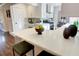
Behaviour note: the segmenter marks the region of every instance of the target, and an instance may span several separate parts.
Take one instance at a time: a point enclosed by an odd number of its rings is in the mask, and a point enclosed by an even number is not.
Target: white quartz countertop
[[[72,38],[71,37],[68,39],[64,39],[63,34],[63,32],[64,28],[68,26],[70,24],[67,24],[55,30],[50,30],[44,31],[42,35],[38,35],[34,28],[26,29],[25,29],[21,31],[11,33],[15,36],[19,37],[28,42],[32,44],[42,48],[42,49],[47,51],[51,53],[52,54],[66,56],[75,56],[79,55],[79,33],[77,33],[76,37]]]

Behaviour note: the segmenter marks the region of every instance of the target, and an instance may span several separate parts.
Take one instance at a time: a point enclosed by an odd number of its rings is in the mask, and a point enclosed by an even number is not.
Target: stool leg
[[[33,49],[33,57],[34,55],[34,47]]]
[[[15,56],[14,47],[13,49],[13,56]]]

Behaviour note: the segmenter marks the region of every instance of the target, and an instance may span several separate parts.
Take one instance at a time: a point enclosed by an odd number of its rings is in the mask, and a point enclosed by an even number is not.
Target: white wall
[[[4,21],[3,12],[2,14],[2,9],[0,9],[0,30],[5,31],[4,26],[5,26]]]
[[[6,31],[7,33],[7,31],[11,31],[12,26],[11,25],[11,18],[7,17],[6,12],[6,10],[10,10],[10,4],[6,4],[2,7],[3,9],[3,14],[5,21],[4,19],[5,26],[4,27]],[[10,29],[10,27],[11,27],[11,28]]]
[[[11,8],[9,8],[10,4],[6,4],[1,7],[0,8],[0,15],[3,25],[3,31],[7,32],[8,30],[9,32],[9,25],[11,24],[8,23],[10,19],[11,18],[7,18],[6,11],[7,10]]]
[[[79,16],[79,3],[63,3],[62,5],[61,12],[61,16]]]
[[[9,10],[10,8],[10,4],[5,4],[1,7],[0,8],[0,15],[3,25],[3,31],[7,32],[12,30],[11,18],[8,18],[6,14],[6,10]]]

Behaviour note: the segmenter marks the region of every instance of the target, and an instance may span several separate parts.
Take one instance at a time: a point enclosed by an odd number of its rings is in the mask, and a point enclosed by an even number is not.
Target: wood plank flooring
[[[7,33],[0,31],[0,56],[13,56],[12,47],[15,42],[15,40],[13,36],[8,33]],[[35,47],[35,55],[38,55],[42,50],[42,49],[36,46]],[[30,56],[30,55],[33,56],[31,54],[32,52],[26,54]],[[18,39],[18,38],[17,37],[17,39]]]
[[[14,43],[14,37],[9,34],[10,33],[5,33],[1,31],[0,32],[0,56],[12,56],[13,55],[12,52],[12,46]]]

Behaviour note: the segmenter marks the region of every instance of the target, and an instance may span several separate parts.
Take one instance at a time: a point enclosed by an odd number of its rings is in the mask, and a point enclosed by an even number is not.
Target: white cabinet
[[[44,18],[53,18],[53,13],[54,7],[53,9],[53,4],[49,3],[50,4],[46,3],[43,3],[41,6],[41,17]]]
[[[27,14],[28,18],[40,18],[41,11],[41,7],[39,3],[37,6],[33,6],[30,4],[28,5],[27,6],[28,16]]]
[[[13,27],[13,30],[14,32],[20,30],[24,29],[25,22],[23,21],[26,20],[27,20],[27,15],[25,14],[27,14],[26,10],[26,6],[23,4],[14,4],[16,5],[12,5],[11,8],[11,15]]]

